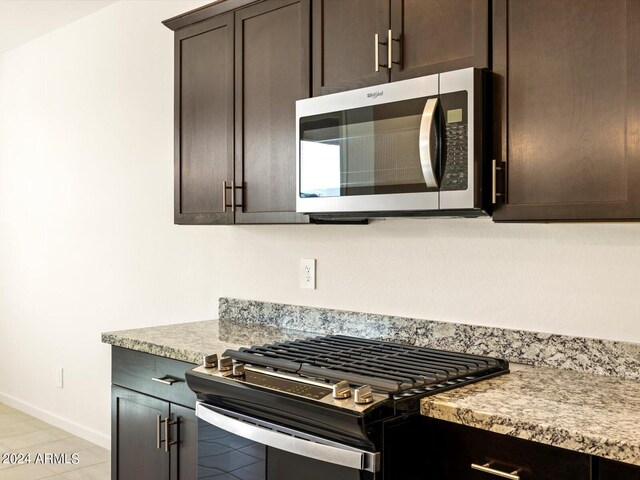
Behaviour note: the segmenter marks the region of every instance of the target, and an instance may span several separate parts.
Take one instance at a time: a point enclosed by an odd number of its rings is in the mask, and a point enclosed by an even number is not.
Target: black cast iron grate
[[[332,335],[258,346],[236,350],[227,350],[225,354],[242,363],[274,369],[330,381],[347,380],[350,384],[359,385],[368,384],[375,390],[392,394],[418,388],[444,384],[462,379],[480,377],[507,370],[508,362],[497,358],[466,354],[383,341],[371,340],[339,335]]]

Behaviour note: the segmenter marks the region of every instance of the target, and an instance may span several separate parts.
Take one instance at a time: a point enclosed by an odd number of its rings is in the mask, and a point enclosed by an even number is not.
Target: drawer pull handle
[[[490,467],[490,462],[483,465],[480,465],[472,463],[471,468],[482,472],[511,480],[520,480],[520,476],[518,474],[519,470],[517,469],[509,473],[498,470]]]
[[[178,382],[179,380],[170,377],[166,377],[160,378],[152,377],[151,379],[154,381],[167,385],[171,385],[170,386],[174,383]]]

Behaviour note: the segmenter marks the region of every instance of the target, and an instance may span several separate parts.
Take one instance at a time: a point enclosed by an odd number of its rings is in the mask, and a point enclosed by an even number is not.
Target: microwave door
[[[377,212],[401,212],[438,210],[439,202],[438,193],[439,150],[437,85],[432,94],[370,105],[301,117],[299,123],[299,188],[297,202],[298,211],[306,213]],[[394,84],[385,87],[385,95],[392,96]],[[411,95],[405,85],[402,94]]]
[[[481,71],[470,68],[440,74],[440,103],[442,123],[441,129],[442,141],[440,180],[440,210],[481,209],[482,148],[481,125],[482,100]]]

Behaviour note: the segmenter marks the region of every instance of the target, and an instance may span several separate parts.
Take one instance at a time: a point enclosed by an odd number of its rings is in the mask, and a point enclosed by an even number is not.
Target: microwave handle
[[[250,417],[216,407],[212,408],[200,402],[196,402],[196,416],[210,424],[228,432],[249,440],[295,454],[354,469],[375,472],[379,471],[380,465],[380,454],[369,452],[296,431],[261,420],[254,419]]]
[[[419,153],[423,177],[428,188],[435,188],[439,187],[439,182],[436,171],[437,159],[432,157],[432,148],[431,141],[433,130],[436,126],[436,114],[439,101],[438,97],[427,99],[420,123],[419,138]]]

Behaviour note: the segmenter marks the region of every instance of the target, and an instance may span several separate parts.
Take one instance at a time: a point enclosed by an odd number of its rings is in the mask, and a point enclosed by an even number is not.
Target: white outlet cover
[[[64,372],[62,367],[61,367],[57,369],[57,376],[56,380],[57,388],[58,388],[62,389],[64,385],[63,376],[64,378]]]
[[[300,264],[300,287],[306,289],[316,289],[316,259],[310,258],[302,258]]]

